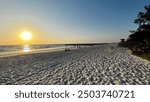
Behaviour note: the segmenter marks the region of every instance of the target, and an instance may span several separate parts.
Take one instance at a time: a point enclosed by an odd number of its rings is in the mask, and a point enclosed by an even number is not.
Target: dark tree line
[[[127,47],[134,52],[143,53],[149,53],[150,51],[150,5],[149,5],[144,7],[145,9],[145,11],[143,12],[139,12],[137,19],[133,20],[135,21],[133,22],[139,26],[137,30],[131,31],[130,30],[131,34],[132,35],[128,35],[130,36],[125,40],[121,39],[121,42],[118,44],[123,47]]]

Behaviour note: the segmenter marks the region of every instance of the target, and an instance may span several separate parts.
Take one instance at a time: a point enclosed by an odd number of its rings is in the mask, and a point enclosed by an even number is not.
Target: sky
[[[144,11],[144,6],[150,4],[149,0],[0,0],[0,44],[4,45],[5,44],[23,44],[27,43],[34,44],[53,44],[58,43],[56,44],[62,43],[60,44],[67,43],[99,43],[118,42],[122,38],[127,38],[130,34],[129,30],[135,30],[138,26],[132,22],[136,19],[139,11]],[[20,37],[20,35],[23,31],[27,31],[32,33],[32,39],[28,42],[24,42]]]

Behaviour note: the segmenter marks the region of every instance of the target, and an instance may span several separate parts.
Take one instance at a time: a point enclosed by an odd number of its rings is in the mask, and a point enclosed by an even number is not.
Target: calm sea
[[[0,45],[0,56],[5,55],[6,55],[10,54],[8,55],[20,53],[33,52],[45,50],[51,50],[56,49],[54,50],[58,49],[58,50],[66,47],[65,46],[64,44],[42,44],[38,45]]]

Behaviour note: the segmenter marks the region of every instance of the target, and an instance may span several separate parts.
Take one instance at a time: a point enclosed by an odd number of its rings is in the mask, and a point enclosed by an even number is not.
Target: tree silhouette
[[[139,26],[137,30],[130,31],[131,33],[127,39],[124,43],[125,44],[121,44],[119,45],[124,45],[124,46],[129,48],[130,49],[134,52],[136,52],[145,53],[150,52],[150,5],[143,7],[145,8],[145,12],[139,12],[137,19],[134,20],[134,23],[138,24],[138,26]],[[120,43],[122,43],[121,41]]]
[[[150,25],[150,5],[149,5],[144,7],[146,11],[147,12],[139,12],[138,17],[139,18],[135,19],[134,23],[138,24],[139,25],[140,25],[139,29],[140,28],[142,27],[140,26],[146,25]]]

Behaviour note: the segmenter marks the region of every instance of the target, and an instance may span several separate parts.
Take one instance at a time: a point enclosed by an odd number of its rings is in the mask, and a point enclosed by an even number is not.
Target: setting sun
[[[24,41],[28,41],[31,40],[32,36],[33,35],[29,32],[22,32],[21,37]]]

